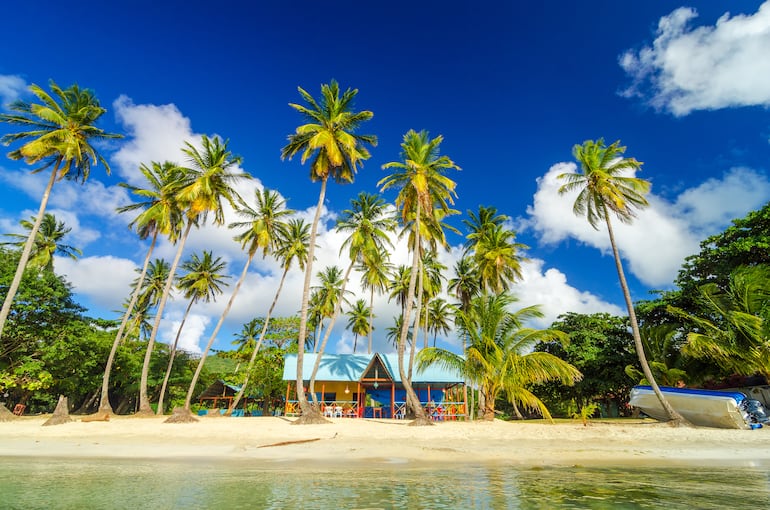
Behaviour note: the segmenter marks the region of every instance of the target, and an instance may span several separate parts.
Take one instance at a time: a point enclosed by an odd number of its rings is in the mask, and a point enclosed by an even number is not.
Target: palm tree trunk
[[[339,298],[335,304],[335,307],[329,323],[326,328],[313,368],[309,384],[309,390],[315,405],[318,406],[317,398],[315,391],[315,381],[322,357],[333,327],[340,312],[342,303],[348,280],[354,264],[352,260],[347,269],[342,282]]]
[[[419,264],[419,257],[420,207],[419,200],[416,207],[415,230],[415,246],[413,250],[412,270],[411,271],[402,324],[402,328],[399,337],[397,347],[397,352],[399,373],[405,391],[407,407],[414,413],[415,418],[414,423],[418,425],[427,425],[432,423],[426,415],[412,387],[404,366],[404,358],[406,341],[410,327],[410,323],[409,318],[411,314]],[[416,339],[413,337],[413,344]]]
[[[191,299],[187,307],[184,315],[176,334],[175,339],[170,352],[169,361],[160,392],[157,406],[156,415],[160,416],[163,415],[164,405],[164,397],[175,357],[179,340],[181,333],[194,301],[194,299]]]
[[[368,346],[367,354],[372,354],[373,342],[372,343],[373,336],[373,311],[374,289],[373,285],[370,291],[370,304],[369,323]]]
[[[424,269],[421,258],[418,262],[418,287],[416,297],[417,308],[416,309],[414,325],[412,330],[413,334],[412,342],[410,347],[410,351],[408,375],[408,381],[411,383],[413,372],[414,360],[416,353],[416,345],[421,327],[422,302],[423,286]],[[417,238],[418,244],[419,242],[417,252],[420,253],[421,238]],[[423,341],[427,343],[427,339]]]
[[[0,314],[0,337],[1,339],[5,323],[9,315],[13,301],[20,285],[22,277],[31,253],[35,240],[45,212],[52,188],[55,182],[59,167],[61,163],[61,158],[59,158],[52,172],[44,192],[35,221],[23,248],[15,274],[4,301]]]
[[[307,320],[309,304],[310,287],[318,222],[319,223],[328,180],[328,176],[322,179],[320,192],[310,236],[307,261],[304,281],[298,339],[296,392],[301,411],[301,417],[293,423],[305,424],[325,422],[317,406],[311,406],[307,399],[304,388],[303,375],[304,349],[304,343],[307,336]]]
[[[112,414],[113,410],[109,401],[109,382],[111,374],[111,370],[118,347],[123,338],[126,326],[135,306],[142,289],[142,285],[148,269],[157,238],[157,232],[153,232],[151,244],[148,250],[138,281],[123,317],[107,360],[103,377],[99,409],[98,413],[108,413]]]
[[[276,305],[284,283],[289,268],[287,265],[284,269],[278,288],[271,305],[268,311],[257,343],[250,358],[244,381],[239,391],[232,402],[226,413],[227,416],[230,416],[232,412],[237,406],[242,398],[249,381],[249,377],[255,363],[256,357],[265,337],[271,315]]]
[[[629,315],[629,319],[631,323],[633,339],[642,370],[645,376],[673,425],[682,425],[689,424],[670,404],[663,395],[652,373],[645,355],[638,324],[621,261],[615,240],[614,234],[606,204],[603,208],[618,275]]]
[[[200,359],[197,367],[188,389],[184,405],[184,409],[189,412],[191,407],[191,402],[193,393],[207,356],[210,349],[229,312],[242,284],[246,277],[248,269],[254,254],[252,251],[248,257],[240,277],[235,286],[229,300],[218,321],[209,339]]]
[[[140,385],[140,397],[139,408],[136,414],[153,415],[150,405],[147,388],[148,383],[149,369],[153,347],[158,333],[163,311],[173,285],[175,272],[181,258],[185,243],[191,229],[193,222],[188,219],[186,227],[182,237],[179,241],[179,245],[174,259],[171,266],[164,290],[159,303],[153,328],[146,350],[141,376]]]

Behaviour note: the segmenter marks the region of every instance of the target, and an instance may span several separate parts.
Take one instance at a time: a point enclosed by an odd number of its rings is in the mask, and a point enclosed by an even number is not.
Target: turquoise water
[[[355,464],[348,468],[316,469],[300,465],[266,467],[247,462],[183,462],[0,458],[0,508],[23,509],[317,509],[701,509],[770,508],[770,467],[680,467],[670,468],[628,467],[624,468],[574,467],[533,468],[517,466],[490,466],[414,467],[394,465],[370,469]]]

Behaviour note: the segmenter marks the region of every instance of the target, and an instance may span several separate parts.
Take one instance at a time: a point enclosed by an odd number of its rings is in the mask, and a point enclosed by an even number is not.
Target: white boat
[[[755,407],[754,401],[750,401],[742,392],[729,392],[712,390],[666,387],[660,387],[664,396],[674,409],[693,425],[699,426],[721,428],[749,429],[762,427],[761,420],[749,412],[749,407]],[[668,417],[659,400],[650,386],[636,386],[631,390],[629,403],[647,415],[660,421],[667,421]]]

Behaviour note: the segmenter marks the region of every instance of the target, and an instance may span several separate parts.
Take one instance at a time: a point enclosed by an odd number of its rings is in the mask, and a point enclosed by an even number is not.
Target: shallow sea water
[[[359,464],[329,469],[308,467],[300,464],[282,465],[245,462],[61,459],[0,458],[0,508],[23,509],[407,509],[746,509],[770,508],[770,465],[747,467],[728,466],[655,468],[634,466],[622,467],[590,467],[584,466],[539,468],[497,465],[480,465],[416,467],[405,465],[382,465],[372,468]]]

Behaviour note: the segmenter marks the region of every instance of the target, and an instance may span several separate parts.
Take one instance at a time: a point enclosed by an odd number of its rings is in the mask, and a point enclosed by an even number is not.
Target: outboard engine
[[[746,399],[741,404],[741,409],[747,416],[747,422],[751,424],[762,424],[762,425],[770,423],[770,418],[764,406],[760,401],[752,399]]]

